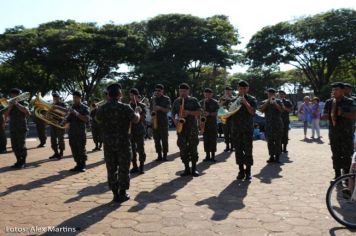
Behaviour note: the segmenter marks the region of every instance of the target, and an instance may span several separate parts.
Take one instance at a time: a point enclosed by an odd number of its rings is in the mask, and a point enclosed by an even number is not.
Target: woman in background
[[[310,102],[310,98],[309,96],[305,96],[304,98],[304,102],[299,109],[298,113],[301,114],[301,119],[304,123],[304,140],[307,140],[307,133],[308,123],[311,123],[312,121],[312,107]]]
[[[320,106],[319,104],[320,100],[318,97],[314,97],[312,100],[312,137],[310,138],[315,139],[315,135],[314,137],[315,131],[317,136],[316,139],[319,140],[320,140],[320,124],[319,126],[320,118]]]

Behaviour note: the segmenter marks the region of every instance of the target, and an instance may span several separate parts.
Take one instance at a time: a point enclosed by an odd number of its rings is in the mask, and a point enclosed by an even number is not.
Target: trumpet
[[[187,120],[183,117],[184,109],[184,98],[182,98],[182,102],[179,109],[179,117],[176,129],[178,134],[182,132],[184,124],[186,121]]]
[[[200,117],[200,133],[203,134],[204,134],[205,128],[205,126],[207,118],[205,115],[206,107],[206,101],[204,98],[203,108],[202,113]]]
[[[152,127],[153,129],[157,129],[158,125],[157,118],[157,113],[156,111],[152,111],[151,113],[152,121]],[[156,97],[154,95],[152,98],[152,108],[153,110],[156,105],[156,99],[155,101]]]
[[[28,100],[30,98],[30,94],[29,92],[25,92],[15,97],[8,100],[5,98],[1,98],[0,101],[0,106],[4,107],[0,110],[0,112],[1,112],[7,109],[8,109],[9,106],[13,104],[17,101],[18,102]]]

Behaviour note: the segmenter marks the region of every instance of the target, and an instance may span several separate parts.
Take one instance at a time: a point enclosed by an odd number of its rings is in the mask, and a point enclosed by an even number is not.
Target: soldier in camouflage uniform
[[[355,97],[352,93],[353,87],[352,85],[348,83],[344,83],[345,87],[344,89],[345,97],[351,98],[353,101],[353,103],[356,107],[356,95]],[[354,119],[354,125],[353,130],[355,133],[356,127],[356,122]]]
[[[229,117],[226,122],[226,124],[223,124],[223,128],[224,136],[226,147],[224,151],[226,152],[229,151],[233,151],[234,149],[232,141],[231,133],[232,131],[232,125],[231,120]],[[231,102],[234,98],[232,94],[232,88],[229,86],[228,85],[225,89],[225,93],[223,97],[221,98],[224,102],[223,105],[225,109],[229,110],[229,109]]]
[[[9,123],[10,131],[11,145],[16,157],[17,161],[11,168],[25,168],[27,153],[25,142],[26,136],[28,130],[27,125],[27,118],[30,114],[30,113],[25,102],[20,102],[14,101],[8,108],[5,113],[5,117],[9,117],[10,121]],[[15,88],[10,91],[11,98],[18,96],[21,92],[20,90]]]
[[[348,173],[351,163],[351,157],[353,153],[353,121],[355,118],[356,111],[356,107],[353,103],[353,100],[344,96],[344,89],[345,85],[341,82],[337,82],[332,84],[332,88],[333,98],[328,100],[325,105],[324,110],[323,118],[327,118],[329,121],[329,135],[332,154],[333,166],[335,173],[335,179],[341,175],[341,169],[343,170],[344,174]]]
[[[199,158],[197,149],[199,142],[198,136],[199,132],[197,123],[197,119],[200,115],[200,110],[201,108],[198,100],[194,97],[189,96],[189,91],[190,87],[184,83],[179,86],[179,97],[174,101],[172,111],[172,116],[177,127],[179,121],[178,117],[180,118],[184,118],[185,120],[182,131],[178,133],[178,137],[177,144],[180,150],[180,155],[185,167],[184,173],[181,174],[181,176],[186,176],[191,175],[195,177],[200,176],[196,168],[196,164]],[[182,114],[180,114],[180,107],[182,104],[184,98],[184,108]],[[192,169],[190,170],[189,162],[192,162]]]
[[[153,119],[157,119],[157,127],[155,130],[152,122],[153,134],[155,145],[155,149],[158,155],[157,161],[167,160],[168,146],[168,119],[167,114],[171,108],[171,101],[169,97],[164,95],[164,86],[161,84],[157,84],[155,87],[155,92],[152,98],[151,103],[151,111],[156,114],[156,118],[152,117],[152,121],[153,123]],[[163,151],[163,157],[161,156]]]
[[[96,114],[96,118],[99,123],[103,133],[104,151],[104,157],[106,164],[108,176],[108,184],[114,195],[113,201],[118,202],[122,202],[128,200],[129,196],[126,191],[129,189],[130,181],[129,173],[131,156],[132,156],[130,139],[129,134],[129,129],[130,123],[138,123],[140,119],[139,112],[141,112],[140,107],[136,108],[135,112],[128,104],[124,104],[120,102],[121,92],[121,86],[118,84],[113,84],[107,87],[110,98],[107,103],[101,106]]]
[[[55,158],[59,160],[63,157],[63,153],[65,149],[65,145],[64,138],[65,130],[63,129],[58,128],[50,124],[51,147],[54,152],[54,154],[48,159],[53,159]],[[61,103],[59,94],[54,92],[52,95],[53,102],[53,106],[57,106],[59,107],[66,108],[66,106],[62,101]]]
[[[281,145],[282,152],[287,153],[287,148],[289,137],[288,135],[289,131],[289,126],[290,122],[289,118],[289,114],[292,110],[293,105],[292,105],[291,101],[287,99],[287,96],[285,92],[283,91],[279,91],[278,93],[281,100],[283,104],[283,110],[282,115],[281,113],[283,123],[282,140],[281,139],[282,147]]]
[[[217,112],[219,108],[219,106],[218,102],[214,99],[213,98],[213,93],[212,89],[208,88],[207,87],[204,91],[204,99],[200,101],[200,106],[202,107],[202,111],[203,115],[206,119],[203,135],[204,145],[204,151],[206,152],[206,156],[204,160],[202,161],[211,161],[215,162],[215,154],[217,146]]]
[[[7,144],[7,140],[5,130],[5,121],[4,112],[0,112],[0,154],[5,153],[7,152],[6,148]],[[3,109],[3,106],[0,105],[0,110]],[[4,97],[3,96],[0,92],[0,98]]]
[[[240,100],[241,107],[235,114],[231,116],[232,128],[232,134],[235,151],[236,164],[239,166],[239,172],[237,176],[237,179],[251,180],[251,167],[253,164],[253,139],[254,125],[253,118],[255,114],[257,106],[256,98],[248,94],[249,88],[249,84],[243,80],[238,83],[239,87],[239,96],[235,98]],[[232,103],[233,103],[237,100],[233,100]]]
[[[267,163],[275,162],[279,163],[279,159],[281,152],[281,141],[283,129],[283,123],[281,115],[283,111],[283,105],[282,101],[276,98],[276,90],[272,88],[267,89],[268,95],[268,99],[264,101],[261,107],[261,111],[265,113],[266,123],[266,131],[268,147],[270,157]]]
[[[34,120],[36,125],[37,134],[40,141],[40,144],[36,147],[39,148],[45,147],[47,137],[46,134],[46,123],[40,119],[34,116]]]
[[[87,157],[86,150],[85,145],[86,147],[86,124],[89,120],[89,111],[88,107],[81,102],[81,98],[82,96],[80,92],[76,91],[73,94],[73,104],[70,110],[70,114],[67,119],[70,126],[68,131],[69,143],[72,153],[74,159],[77,165],[69,171],[73,171],[86,172],[86,163]]]
[[[92,105],[92,109],[90,113],[91,121],[91,128],[93,140],[95,144],[95,148],[91,151],[100,151],[102,146],[102,133],[98,124],[95,118],[98,108],[97,103],[101,100],[97,99],[94,99]]]
[[[144,172],[144,163],[146,159],[146,156],[144,146],[145,129],[144,124],[145,120],[146,108],[145,104],[141,103],[139,100],[139,92],[136,88],[132,88],[130,91],[130,107],[134,110],[136,109],[136,105],[140,107],[142,111],[140,114],[140,122],[136,124],[132,124],[131,127],[131,139],[132,151],[133,155],[132,160],[133,168],[132,168],[130,173],[135,173],[139,172],[141,174],[145,173]],[[140,164],[138,169],[137,160],[137,154],[138,152],[139,160]]]

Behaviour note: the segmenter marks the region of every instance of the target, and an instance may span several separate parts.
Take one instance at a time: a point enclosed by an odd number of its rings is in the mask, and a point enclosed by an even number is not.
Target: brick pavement
[[[36,149],[38,142],[32,139],[27,140],[28,153],[28,169],[12,171],[9,167],[15,159],[12,153],[0,156],[0,235],[7,234],[16,227],[18,231],[35,227],[57,226],[63,230],[70,230],[74,228],[76,232],[61,234],[66,235],[196,235],[313,235],[351,235],[355,234],[336,223],[328,214],[325,203],[325,193],[332,175],[329,144],[306,143],[301,141],[302,129],[292,129],[288,155],[281,158],[283,165],[272,164],[267,165],[267,144],[263,141],[254,141],[254,152],[255,164],[252,170],[253,178],[251,182],[236,181],[237,169],[233,154],[223,153],[224,143],[220,142],[218,146],[217,164],[199,162],[198,168],[203,174],[200,178],[178,177],[183,167],[179,157],[175,133],[170,133],[170,153],[168,162],[159,163],[154,161],[155,157],[153,141],[146,141],[147,162],[145,175],[132,175],[130,194],[132,199],[120,205],[111,203],[112,195],[107,186],[106,173],[102,152],[88,153],[88,170],[84,173],[74,174],[68,171],[74,165],[68,146],[65,152],[65,158],[59,161],[47,160],[52,153],[49,146],[41,149]],[[41,229],[32,228],[32,232],[27,231],[21,234],[41,235]],[[200,162],[204,157],[202,142],[199,146]],[[92,141],[88,140],[87,150],[91,150],[93,146]],[[322,129],[322,136],[327,137],[327,131]]]

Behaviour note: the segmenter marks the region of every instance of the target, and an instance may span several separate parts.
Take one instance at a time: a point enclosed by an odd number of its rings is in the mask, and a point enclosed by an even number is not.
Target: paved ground
[[[236,181],[237,169],[233,154],[221,153],[224,148],[223,142],[218,144],[217,164],[199,163],[198,168],[204,173],[200,178],[178,177],[182,167],[176,144],[176,135],[170,132],[170,152],[169,161],[164,163],[155,162],[153,141],[146,142],[147,157],[146,174],[132,177],[130,192],[132,199],[121,205],[111,203],[112,195],[106,184],[106,172],[102,152],[88,153],[88,172],[75,174],[67,171],[74,166],[69,149],[65,150],[65,158],[60,161],[51,161],[47,158],[52,154],[49,147],[36,150],[37,140],[29,139],[27,143],[29,150],[28,160],[29,168],[22,170],[13,171],[7,167],[14,163],[14,157],[12,153],[0,156],[0,235],[14,231],[31,230],[24,233],[34,235],[43,233],[43,229],[34,227],[58,226],[57,230],[68,231],[62,235],[80,234],[87,235],[202,235],[348,235],[355,234],[337,223],[329,216],[325,204],[325,193],[333,173],[331,168],[330,151],[327,141],[322,144],[301,142],[302,130],[294,128],[291,132],[291,142],[289,146],[289,155],[282,158],[283,165],[271,164],[266,166],[267,146],[264,141],[254,141],[254,155],[253,178],[251,182]],[[87,150],[93,149],[92,141],[88,140]],[[202,145],[199,145],[200,159],[203,157]],[[322,130],[322,136],[327,137],[326,130]],[[77,232],[68,233],[73,229]]]

